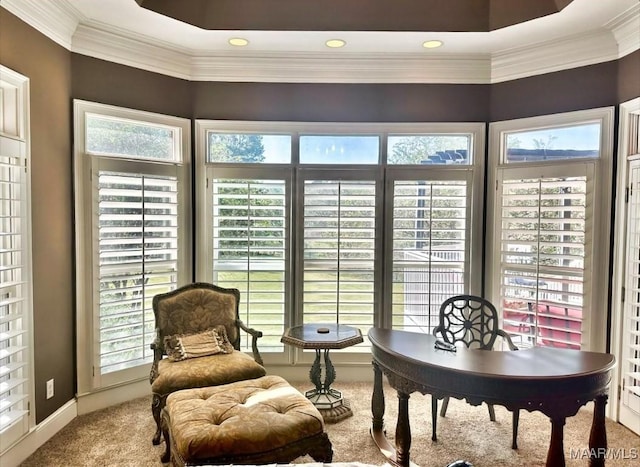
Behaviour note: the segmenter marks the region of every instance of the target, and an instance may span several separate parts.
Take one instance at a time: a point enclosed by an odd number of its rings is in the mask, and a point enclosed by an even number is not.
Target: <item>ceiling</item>
[[[632,0],[321,0],[77,0],[3,0],[2,6],[75,52],[149,70],[193,80],[331,82],[493,82],[615,59],[640,48],[640,1]],[[341,49],[328,49],[324,41],[338,38],[347,42]],[[231,37],[242,37],[250,41],[246,47],[234,47],[227,42]],[[422,43],[436,38],[444,43],[437,49],[423,49]],[[180,18],[175,19],[149,8]]]
[[[141,7],[207,30],[344,31],[428,31],[487,32],[559,12],[574,0],[403,0],[399,1],[381,0],[375,1],[365,0],[293,0],[191,0],[178,2],[171,0],[135,0]]]

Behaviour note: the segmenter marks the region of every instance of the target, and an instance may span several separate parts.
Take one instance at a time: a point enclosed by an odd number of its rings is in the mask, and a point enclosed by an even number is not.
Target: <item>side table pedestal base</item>
[[[350,405],[348,400],[344,399],[341,392],[332,388],[311,389],[305,392],[305,396],[314,404],[323,417],[325,423],[336,423],[353,415]]]
[[[325,423],[336,423],[341,421],[353,415],[350,405],[349,401],[343,398],[342,405],[333,408],[325,409],[317,409],[323,417]]]

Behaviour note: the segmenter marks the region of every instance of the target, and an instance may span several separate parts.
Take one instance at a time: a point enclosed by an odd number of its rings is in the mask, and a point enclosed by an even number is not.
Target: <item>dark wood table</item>
[[[281,342],[304,349],[315,349],[316,355],[310,371],[310,379],[316,388],[306,391],[305,395],[318,409],[326,422],[332,423],[337,422],[352,415],[352,411],[348,402],[343,397],[341,392],[330,386],[335,381],[336,373],[329,356],[329,350],[345,348],[363,342],[363,338],[361,332],[358,328],[340,324],[308,323],[299,326],[295,326],[287,329],[281,338]],[[321,353],[324,353],[325,377],[322,381]]]
[[[411,439],[408,409],[409,394],[416,391],[439,399],[448,396],[466,400],[475,406],[483,402],[503,406],[510,410],[540,411],[550,418],[552,426],[551,437],[546,463],[548,467],[564,466],[563,429],[566,418],[575,415],[579,409],[589,401],[594,401],[594,413],[589,442],[590,452],[597,454],[589,460],[591,466],[603,466],[606,453],[605,409],[612,369],[616,359],[610,354],[573,350],[538,347],[515,351],[486,351],[458,348],[456,352],[434,349],[435,339],[432,335],[375,328],[368,333],[372,348],[374,379],[372,402],[373,421],[371,434],[378,447],[391,463],[398,466],[409,466]],[[382,373],[387,376],[389,383],[398,393],[399,405],[394,448],[386,438],[383,430],[384,402]]]

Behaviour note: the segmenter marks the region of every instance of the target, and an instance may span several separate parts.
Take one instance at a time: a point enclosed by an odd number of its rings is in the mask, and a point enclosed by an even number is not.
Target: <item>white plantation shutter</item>
[[[288,247],[288,240],[286,232],[287,219],[286,184],[284,180],[247,179],[236,179],[214,178],[212,184],[213,230],[213,282],[219,286],[240,289],[240,317],[245,324],[264,333],[260,341],[260,352],[282,351],[283,346],[279,341],[284,330],[286,301],[285,296],[287,270],[286,263]],[[250,340],[242,339],[243,350],[250,350]]]
[[[178,181],[176,177],[105,171],[99,171],[98,178],[97,222],[99,266],[99,333],[100,375],[137,366],[150,361],[153,355],[150,345],[154,338],[155,321],[152,306],[153,296],[176,288],[178,279]]]
[[[622,397],[623,411],[621,415],[622,421],[630,427],[638,426],[637,421],[640,416],[640,160],[630,163],[629,170],[628,223],[627,238],[626,279],[624,309],[624,330],[621,369],[623,382],[622,389]],[[633,415],[628,414],[625,410],[629,410]]]
[[[345,180],[315,179],[303,181],[303,208],[302,275],[302,298],[303,318],[305,323],[324,322],[352,325],[360,328],[364,335],[374,323],[376,238],[376,182],[369,180]]]
[[[468,263],[468,243],[470,223],[467,218],[469,202],[468,183],[463,180],[416,180],[395,181],[393,185],[392,268],[392,292],[393,328],[428,333],[437,325],[440,306],[442,302],[453,295],[465,293],[465,275]]]
[[[592,197],[585,166],[579,166],[573,173],[582,171],[584,175],[566,176],[545,176],[537,178],[520,178],[505,171],[498,195],[500,216],[497,227],[499,233],[500,255],[500,294],[505,330],[517,337],[516,344],[522,347],[536,345],[579,349],[583,343],[583,323],[589,308],[585,296],[585,288],[588,278],[585,273],[591,260],[588,246],[591,242]]]
[[[31,288],[30,271],[28,200],[28,175],[26,170],[25,145],[21,142],[0,136],[0,234],[0,422],[1,448],[5,448],[10,442],[26,432],[28,428],[30,385],[29,351],[30,347],[30,293]]]

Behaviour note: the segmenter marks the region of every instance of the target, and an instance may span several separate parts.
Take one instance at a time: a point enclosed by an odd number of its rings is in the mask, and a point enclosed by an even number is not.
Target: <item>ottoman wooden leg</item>
[[[170,462],[171,454],[171,449],[170,424],[169,415],[166,410],[162,410],[161,424],[162,432],[164,438],[165,444],[165,450],[161,457],[161,462],[166,463]]]
[[[326,433],[323,433],[321,437],[321,441],[315,446],[309,449],[309,454],[315,461],[320,462],[328,463],[332,462],[333,454],[332,445]]]

